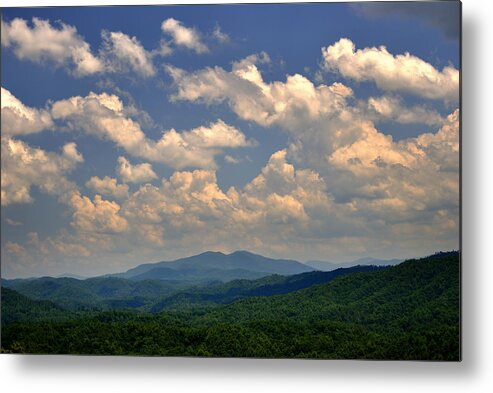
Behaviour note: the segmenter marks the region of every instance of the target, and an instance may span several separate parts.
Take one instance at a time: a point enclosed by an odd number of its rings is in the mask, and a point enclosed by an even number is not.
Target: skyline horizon
[[[385,258],[381,258],[370,255],[361,256],[354,259],[341,260],[337,261],[331,260],[300,260],[287,257],[280,257],[268,256],[245,250],[236,250],[228,252],[209,250],[204,251],[194,254],[178,257],[174,259],[158,260],[143,262],[139,262],[121,271],[116,271],[87,275],[67,271],[50,275],[39,275],[11,277],[7,277],[0,275],[0,279],[11,280],[25,280],[43,278],[71,278],[83,280],[87,279],[110,276],[121,274],[140,266],[149,265],[155,265],[163,263],[173,263],[178,261],[203,255],[203,254],[214,253],[221,254],[225,256],[230,256],[234,254],[244,252],[252,255],[259,256],[276,261],[292,261],[312,267],[309,263],[320,263],[337,266],[342,265],[348,265],[343,267],[357,266],[348,264],[355,263],[361,260],[370,259],[385,262],[394,261],[398,264],[413,259],[420,259],[442,254],[455,253],[461,254],[461,249],[451,249],[449,250],[438,250],[430,254],[416,255],[412,257],[401,258],[395,257]],[[342,266],[333,268],[339,269]],[[392,266],[395,264],[391,264],[387,266]],[[315,268],[313,270],[320,270]],[[364,263],[363,265],[368,265]]]

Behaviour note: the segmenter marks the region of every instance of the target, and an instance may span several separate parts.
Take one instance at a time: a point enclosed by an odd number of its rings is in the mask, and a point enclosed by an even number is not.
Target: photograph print
[[[461,265],[460,135],[461,3],[454,1],[430,2],[372,2],[1,8],[1,353],[183,357],[347,359],[461,361],[460,277]]]

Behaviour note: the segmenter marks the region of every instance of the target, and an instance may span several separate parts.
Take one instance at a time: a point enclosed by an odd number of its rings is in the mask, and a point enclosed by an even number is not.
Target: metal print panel
[[[99,7],[3,8],[1,26],[1,219],[2,324],[1,351],[5,353],[339,359],[460,360],[460,2],[336,3]]]

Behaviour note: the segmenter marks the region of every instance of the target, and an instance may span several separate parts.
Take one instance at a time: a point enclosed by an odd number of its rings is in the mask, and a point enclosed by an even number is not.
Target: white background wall
[[[493,388],[492,361],[493,345],[492,303],[493,297],[493,245],[491,228],[493,195],[491,183],[493,167],[493,128],[490,124],[493,113],[492,82],[493,64],[492,60],[493,42],[492,2],[483,0],[463,0],[463,249],[463,359],[462,363],[322,361],[227,359],[139,358],[0,355],[0,387],[3,391],[70,392],[204,392],[315,392],[320,391],[375,392],[484,392]],[[75,0],[2,0],[2,6],[137,4],[137,0],[105,0],[101,1]],[[145,0],[146,4],[161,4],[167,1]],[[179,0],[181,4],[194,2]]]

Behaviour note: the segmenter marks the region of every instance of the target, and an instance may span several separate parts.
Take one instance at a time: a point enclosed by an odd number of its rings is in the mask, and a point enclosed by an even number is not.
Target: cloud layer
[[[229,63],[232,67],[208,66],[197,69],[175,67],[170,56],[164,68],[157,63],[180,49],[191,51],[186,56],[210,53],[214,46],[231,40],[218,25],[208,36],[176,19],[165,19],[153,47],[147,49],[139,38],[121,31],[101,31],[101,46],[94,51],[73,26],[34,18],[31,23],[20,18],[2,24],[2,45],[19,59],[62,68],[74,76],[105,75],[112,83],[98,83],[99,88],[112,87],[117,94],[87,90],[33,108],[2,86],[2,180],[1,199],[3,207],[34,202],[35,190],[55,197],[68,225],[49,235],[25,229],[24,239],[6,241],[1,256],[19,271],[38,264],[51,269],[69,262],[86,263],[98,271],[122,270],[121,263],[131,266],[148,260],[179,257],[210,249],[228,251],[243,249],[279,257],[344,259],[351,255],[416,255],[416,250],[431,251],[452,248],[459,243],[459,110],[455,108],[459,91],[459,71],[450,65],[439,71],[430,63],[411,54],[392,54],[383,46],[358,49],[351,40],[343,38],[323,49],[317,82],[299,72],[274,78],[263,70],[278,67],[263,51]],[[144,78],[159,78],[164,70],[171,79],[167,106],[186,108],[194,115],[194,104],[209,108],[195,124],[179,130],[168,125],[156,134],[156,125],[108,75],[134,75]],[[111,162],[102,169],[92,165],[86,142],[110,141]],[[22,220],[10,214],[4,223],[19,231],[30,226]],[[402,138],[408,124],[415,136]],[[285,133],[277,140],[268,135],[276,132]],[[368,81],[381,91],[365,90],[368,86]],[[53,143],[59,134],[67,143]],[[270,142],[263,146],[251,137]],[[50,131],[44,145],[39,140]],[[208,65],[211,56],[200,57]]]
[[[134,107],[126,107],[118,96],[105,93],[98,94],[91,92],[86,97],[77,96],[53,102],[45,109],[36,109],[27,107],[7,90],[2,88],[2,132],[8,135],[19,135],[43,131],[50,128],[75,132],[81,131],[99,138],[110,140],[131,155],[151,161],[165,164],[173,168],[180,169],[188,167],[213,168],[217,166],[215,157],[223,153],[225,149],[233,149],[255,146],[255,140],[248,140],[241,131],[219,119],[206,126],[202,126],[189,130],[179,132],[173,129],[163,131],[161,138],[156,141],[147,137],[138,122],[131,117],[140,115]]]
[[[183,100],[211,105],[226,102],[237,115],[242,119],[255,122],[263,126],[280,125],[289,130],[296,132],[307,122],[320,117],[345,105],[346,99],[354,93],[350,88],[337,82],[330,86],[322,85],[316,86],[304,76],[297,74],[288,76],[285,82],[277,81],[270,83],[265,83],[257,65],[268,62],[270,58],[265,54],[253,55],[233,64],[232,70],[229,72],[219,67],[207,68],[191,73],[169,66],[167,69],[175,84],[177,91],[172,97],[173,100]]]
[[[346,78],[352,79],[358,82],[365,81],[374,81],[379,88],[388,91],[400,91],[430,99],[438,99],[450,101],[458,101],[459,93],[459,71],[451,66],[444,67],[442,71],[437,70],[430,64],[417,57],[408,53],[393,56],[384,46],[356,50],[353,42],[345,37],[332,45],[322,48],[325,69],[339,73]]]

